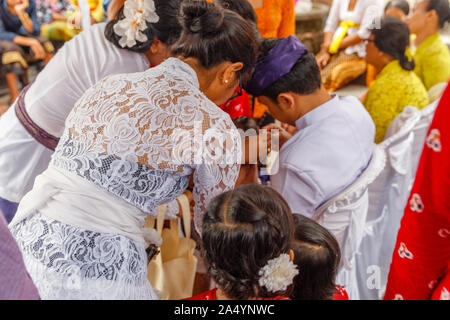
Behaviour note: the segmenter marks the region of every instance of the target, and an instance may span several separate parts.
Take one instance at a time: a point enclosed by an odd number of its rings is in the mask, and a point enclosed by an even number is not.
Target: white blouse
[[[208,203],[215,196],[234,187],[239,172],[241,155],[240,136],[229,116],[205,96],[200,90],[196,73],[190,66],[175,58],[170,58],[158,66],[144,72],[109,76],[86,91],[67,118],[65,131],[56,149],[47,172],[57,170],[64,175],[61,180],[74,176],[99,189],[98,194],[92,194],[92,189],[74,183],[69,191],[55,180],[55,187],[48,183],[44,188],[53,188],[50,199],[39,207],[27,209],[31,214],[13,223],[12,231],[22,251],[27,268],[42,297],[54,299],[83,297],[87,299],[98,297],[117,299],[154,299],[147,277],[147,261],[143,244],[112,230],[124,228],[120,224],[113,225],[110,231],[97,231],[104,228],[84,228],[70,223],[72,217],[85,215],[94,217],[114,197],[122,209],[129,205],[139,210],[107,210],[101,214],[120,216],[133,215],[122,221],[132,221],[138,228],[143,226],[142,214],[153,212],[157,206],[174,200],[186,189],[192,172],[194,176],[194,220],[197,230],[201,232],[202,217]],[[77,281],[82,284],[75,289],[61,288],[61,282],[67,281],[77,269]],[[21,214],[22,203],[33,194],[46,193],[37,183],[21,204],[17,215]],[[83,198],[92,205],[83,206]],[[102,197],[104,191],[110,196]]]
[[[362,39],[368,39],[370,35],[368,28],[375,25],[383,15],[384,5],[384,0],[357,0],[355,7],[352,11],[348,10],[350,0],[334,0],[332,5],[325,25],[324,32],[332,32],[335,36],[340,23],[349,20],[360,25],[360,28],[349,28],[347,36],[350,36],[356,34]],[[365,44],[362,42],[346,48],[345,53],[349,55],[355,53],[360,57],[365,57]]]
[[[40,73],[26,94],[25,103],[27,111],[35,123],[54,136],[61,137],[65,124],[65,120],[77,101],[87,89],[108,75],[143,71],[149,68],[148,59],[142,54],[119,48],[105,38],[104,33],[106,23],[99,23],[82,32],[64,45]],[[0,119],[0,197],[18,203],[26,193],[31,190],[36,176],[42,173],[48,166],[52,151],[39,143],[29,134],[19,121],[12,106]]]
[[[106,76],[114,74],[138,72],[146,70],[149,66],[149,61],[143,53],[138,53],[118,47],[105,38],[104,33],[106,23],[100,23],[92,26],[88,31],[84,31],[65,44],[39,74],[25,96],[25,103],[26,109],[30,116],[37,125],[49,133],[57,137],[61,136],[64,129],[65,120],[78,99],[83,95],[86,90]]]

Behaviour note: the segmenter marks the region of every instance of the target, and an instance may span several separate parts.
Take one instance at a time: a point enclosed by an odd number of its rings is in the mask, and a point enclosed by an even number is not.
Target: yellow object
[[[160,249],[160,253],[148,263],[148,278],[153,287],[162,293],[161,300],[177,300],[192,297],[195,277],[197,266],[197,258],[193,255],[196,245],[195,241],[190,238],[191,232],[191,218],[189,201],[186,195],[182,194],[177,199],[180,205],[183,217],[184,227],[186,237],[180,237],[179,230],[178,219],[170,220],[170,228],[163,229],[164,221],[164,217],[167,209],[167,205],[158,206],[158,216],[156,222],[156,227],[157,231],[161,236],[163,241]],[[148,219],[146,226],[153,227],[154,219]]]
[[[91,16],[94,18],[95,22],[100,22],[104,20],[105,18],[105,12],[103,6],[103,2],[100,0],[87,0],[88,5],[90,9]],[[74,6],[78,7],[78,0],[71,0],[71,2]]]
[[[395,117],[402,112],[405,106],[413,106],[421,109],[429,104],[428,94],[420,80],[414,72],[405,70],[401,67],[398,60],[394,60],[384,67],[377,77],[368,91],[363,101],[364,105],[371,116],[376,126],[376,131],[375,142],[380,143],[384,138],[386,132],[390,124]]]
[[[53,23],[47,24],[41,26],[41,35],[51,40],[62,41],[68,41],[74,37],[81,29],[75,29],[70,23],[63,21],[54,21]]]
[[[415,63],[415,67],[414,71],[422,81],[426,88],[428,90],[435,85],[442,82],[448,82],[450,79],[450,53],[448,48],[439,37],[439,33],[435,33],[423,41],[417,48],[414,57]]]
[[[331,54],[335,54],[339,51],[339,47],[342,41],[345,37],[347,35],[349,27],[350,28],[358,28],[361,26],[360,25],[353,22],[353,21],[348,20],[340,23],[340,30],[338,29],[339,34],[336,36],[332,42],[329,47],[329,53]]]

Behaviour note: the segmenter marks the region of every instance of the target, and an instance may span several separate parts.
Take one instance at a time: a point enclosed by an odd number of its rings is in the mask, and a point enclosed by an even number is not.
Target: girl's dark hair
[[[255,130],[255,133],[258,134],[260,129],[258,124],[256,120],[254,118],[246,116],[239,116],[241,117],[236,117],[233,121],[237,129],[241,129],[245,131],[252,129]]]
[[[286,92],[291,92],[299,94],[310,94],[321,88],[322,83],[320,71],[315,58],[314,55],[307,51],[303,56],[299,58],[289,73],[281,77],[271,85],[263,91],[262,95],[267,97],[276,102],[279,94]],[[264,39],[261,46],[262,56],[267,55],[271,49],[277,45],[281,41],[285,38],[274,39],[273,37],[268,39]]]
[[[388,9],[393,8],[397,8],[401,10],[406,14],[404,15],[408,15],[410,10],[409,3],[405,0],[390,0],[385,7],[385,13]]]
[[[312,220],[299,214],[294,214],[294,222],[295,226],[294,237],[292,248],[294,252],[294,262],[298,267],[299,273],[294,279],[294,289],[291,298],[294,300],[331,300],[336,290],[335,280],[341,256],[339,245],[333,235],[324,227]]]
[[[256,23],[257,17],[253,7],[247,0],[215,0],[214,2],[229,10],[236,12],[238,14],[246,20],[251,22]]]
[[[445,22],[450,22],[450,6],[448,0],[428,0],[428,4],[427,11],[435,10],[439,20],[438,23],[440,29],[444,26]]]
[[[259,285],[259,271],[272,259],[276,258],[285,253],[289,253],[291,242],[293,238],[293,225],[292,214],[287,203],[274,189],[257,184],[250,184],[241,186],[231,191],[223,193],[212,200],[207,208],[203,219],[202,236],[202,250],[209,274],[229,298],[243,300],[253,297],[266,298],[278,296],[288,296],[292,289],[291,285],[285,291],[269,292],[266,288]]]
[[[258,36],[250,23],[245,20],[238,14],[229,10],[225,9],[219,5],[201,0],[190,0],[182,2],[181,6],[179,19],[183,29],[180,39],[174,46],[174,53],[186,57],[193,57],[198,59],[203,67],[210,68],[215,66],[225,61],[236,62],[242,62],[244,66],[241,72],[244,79],[248,78],[251,71],[257,58],[259,46]]]
[[[169,46],[176,42],[180,35],[181,31],[181,26],[178,21],[177,16],[179,7],[181,0],[154,0],[156,13],[159,17],[159,21],[156,23],[152,23],[146,22],[147,26],[143,34],[147,36],[147,41],[143,42],[137,41],[137,44],[131,48],[127,47],[123,48],[136,52],[145,52],[149,50],[154,39],[157,38],[163,43]],[[104,34],[106,38],[118,47],[122,48],[119,44],[120,37],[114,31],[114,26],[116,23],[124,18],[123,12],[124,8],[123,6],[117,13],[115,18],[107,23]]]
[[[374,36],[374,43],[379,50],[390,55],[395,59],[398,60],[403,69],[409,71],[413,70],[415,65],[414,60],[408,58],[405,53],[410,41],[410,32],[407,24],[395,17],[383,17],[381,20],[381,27],[372,29],[371,32]]]

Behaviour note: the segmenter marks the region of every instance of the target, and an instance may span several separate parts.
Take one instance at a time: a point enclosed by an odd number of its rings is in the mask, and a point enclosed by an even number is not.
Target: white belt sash
[[[9,226],[11,228],[37,210],[47,216],[65,224],[96,232],[123,235],[132,239],[146,244],[153,243],[160,246],[160,238],[155,229],[144,228],[146,213],[122,199],[73,173],[51,166],[37,177],[32,190],[24,196],[20,203],[16,214]]]

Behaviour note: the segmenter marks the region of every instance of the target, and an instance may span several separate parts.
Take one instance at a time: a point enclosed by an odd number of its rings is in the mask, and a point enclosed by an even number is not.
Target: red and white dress
[[[436,110],[434,118],[430,126],[414,183],[404,214],[398,234],[384,299],[410,300],[449,299],[450,285],[450,169],[450,127],[448,123],[450,119],[450,86],[448,86],[444,93]]]

